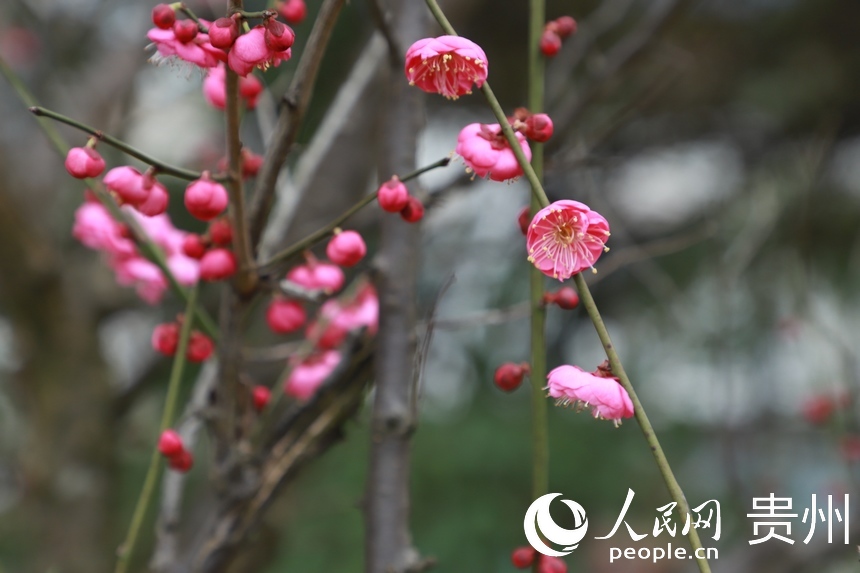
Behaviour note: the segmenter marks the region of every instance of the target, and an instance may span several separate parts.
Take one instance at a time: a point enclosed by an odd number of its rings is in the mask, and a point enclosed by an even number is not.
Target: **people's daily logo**
[[[524,518],[524,531],[527,539],[533,548],[544,555],[555,557],[562,557],[571,553],[585,536],[588,528],[588,522],[584,508],[575,501],[564,499],[559,501],[568,506],[572,512],[574,520],[575,529],[566,529],[559,526],[554,522],[550,513],[550,505],[554,499],[562,495],[561,493],[549,493],[538,498],[529,507]],[[552,543],[562,547],[561,551],[555,550],[544,543],[542,537]]]

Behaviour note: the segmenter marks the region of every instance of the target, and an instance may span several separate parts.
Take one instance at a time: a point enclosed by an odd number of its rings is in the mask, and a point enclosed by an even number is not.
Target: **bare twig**
[[[193,570],[202,573],[217,573],[226,569],[246,536],[259,521],[268,505],[288,480],[305,464],[323,453],[341,438],[344,425],[360,407],[371,371],[372,342],[365,337],[356,337],[351,340],[338,369],[308,403],[294,408],[277,427],[264,449],[265,459],[250,466],[245,472],[248,483],[229,500],[223,500],[205,533],[195,557]]]
[[[290,87],[283,98],[284,107],[278,119],[278,124],[258,175],[253,197],[249,207],[249,229],[251,246],[258,244],[273,201],[278,174],[292,147],[295,142],[310,101],[319,68],[335,22],[346,0],[325,0],[321,7]]]
[[[392,68],[402,66],[405,51],[392,29],[391,11],[386,9],[380,0],[368,0],[368,5],[371,17],[380,33],[382,34],[388,46],[389,58],[389,62]]]
[[[373,80],[378,76],[386,46],[385,42],[379,34],[374,34],[363,50],[346,81],[342,84],[321,124],[316,130],[310,143],[304,150],[292,171],[292,178],[284,171],[277,180],[275,205],[267,223],[260,242],[257,259],[260,263],[270,259],[284,238],[300,201],[306,194],[314,177],[324,164],[335,142],[348,126],[357,106],[368,88],[374,84]]]
[[[660,0],[651,3],[646,13],[637,27],[627,34],[611,48],[599,70],[593,74],[585,90],[579,91],[567,89],[563,100],[550,107],[556,130],[561,134],[566,131],[598,93],[605,83],[613,78],[649,45],[670,18],[687,4],[680,0]],[[564,138],[555,138],[548,145],[548,150],[556,148],[563,143]]]

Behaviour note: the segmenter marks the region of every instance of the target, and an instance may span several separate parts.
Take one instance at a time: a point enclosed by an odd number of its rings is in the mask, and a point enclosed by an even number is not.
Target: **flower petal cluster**
[[[414,85],[426,92],[440,94],[450,99],[456,99],[460,96],[470,94],[473,86],[480,88],[486,80],[488,72],[487,59],[483,50],[475,43],[463,37],[446,35],[435,38],[425,38],[417,41],[407,50],[405,61],[405,72],[410,85]]]
[[[628,418],[634,416],[634,408],[631,400],[627,392],[615,378],[599,376],[584,371],[577,366],[563,365],[552,370],[547,376],[549,396],[554,397],[559,405],[573,405],[580,408],[590,407],[595,418],[613,420],[617,426],[623,418]]]
[[[608,222],[605,218],[582,203],[570,200],[560,200],[538,211],[529,226],[527,237],[528,260],[546,275],[563,281],[587,268],[592,268],[602,253],[609,249],[604,245],[610,234]]]
[[[486,124],[474,123],[468,125],[461,130],[455,152],[462,157],[468,169],[480,177],[488,177],[495,181],[505,181],[521,176],[523,172],[509,144],[503,134],[500,124]],[[526,157],[530,162],[532,155],[531,150],[525,136],[519,132],[514,132]]]

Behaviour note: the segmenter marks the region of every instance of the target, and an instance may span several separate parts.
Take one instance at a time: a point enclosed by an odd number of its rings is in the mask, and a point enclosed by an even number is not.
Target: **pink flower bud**
[[[545,293],[543,299],[545,304],[555,304],[565,310],[570,310],[574,309],[578,306],[580,301],[578,295],[574,289],[570,287],[563,287],[554,293],[550,292]]]
[[[525,121],[526,127],[525,133],[526,137],[537,142],[545,142],[550,139],[553,133],[553,122],[547,114],[539,113],[531,116]]]
[[[183,240],[182,250],[185,255],[191,258],[199,260],[203,257],[207,249],[207,245],[201,236],[196,234],[190,233]]]
[[[327,245],[326,252],[328,257],[332,262],[341,266],[350,267],[358,263],[366,254],[367,249],[364,241],[359,233],[350,230],[339,232],[336,229],[335,234]]]
[[[192,20],[179,20],[174,23],[173,27],[173,31],[176,38],[181,44],[186,44],[192,41],[198,35],[199,31],[197,24]]]
[[[304,0],[286,0],[288,1],[280,6],[279,11],[282,17],[288,22],[294,24],[299,24],[305,19],[307,12],[306,4]]]
[[[104,160],[98,152],[94,149],[86,147],[76,147],[69,150],[65,162],[65,166],[70,175],[80,179],[98,177],[104,170],[106,165]]]
[[[530,206],[522,207],[517,219],[519,227],[523,235],[527,234],[529,225],[531,221]]]
[[[155,182],[149,189],[149,195],[144,201],[134,206],[141,214],[151,217],[165,213],[169,203],[169,195],[167,190],[161,183]]]
[[[577,32],[577,24],[573,17],[567,16],[561,16],[554,21],[556,27],[555,31],[561,38],[565,38]]]
[[[536,554],[535,549],[529,546],[522,546],[524,547],[519,547],[514,550],[511,555],[511,561],[516,568],[523,569],[531,566],[535,560]]]
[[[295,35],[292,29],[288,26],[280,22],[272,17],[264,22],[265,30],[265,41],[267,46],[274,51],[283,51],[290,48],[293,44],[295,40]]]
[[[193,466],[193,456],[189,451],[184,450],[175,456],[171,457],[168,461],[170,468],[181,473],[184,473],[190,470]]]
[[[285,334],[293,332],[301,327],[306,322],[306,313],[300,304],[295,301],[276,298],[271,301],[268,307],[266,314],[266,320],[269,327],[274,333],[281,334]]]
[[[237,271],[237,265],[235,256],[231,251],[222,248],[218,248],[207,251],[200,260],[200,278],[205,281],[219,281],[230,277]]]
[[[227,191],[223,186],[209,178],[209,173],[204,171],[201,178],[190,183],[186,188],[184,199],[185,206],[194,217],[204,221],[212,220],[225,210],[229,202]]]
[[[271,393],[269,387],[258,385],[252,389],[252,397],[254,409],[258,412],[262,412],[266,407],[270,401]]]
[[[262,164],[264,159],[263,157],[252,152],[246,148],[242,148],[242,171],[243,177],[248,178],[256,176]]]
[[[424,215],[424,206],[415,196],[409,196],[407,205],[401,210],[400,214],[402,219],[410,223],[415,223],[421,220]]]
[[[561,39],[558,34],[550,30],[545,30],[541,37],[539,46],[542,53],[547,57],[554,57],[559,51],[561,47]]]
[[[255,109],[259,95],[261,94],[264,88],[262,83],[254,74],[249,74],[248,76],[239,78],[239,92],[242,98],[244,98],[246,102],[246,107],[251,110]]]
[[[176,352],[179,336],[179,326],[176,322],[161,324],[155,327],[152,335],[151,342],[154,349],[158,352],[167,356],[173,356]]]
[[[329,350],[318,354],[309,356],[300,362],[296,363],[285,384],[284,392],[300,400],[306,400],[311,397],[338,365],[341,359],[340,352],[333,350]]]
[[[165,30],[171,29],[175,21],[175,12],[171,6],[166,4],[157,4],[152,11],[152,23],[158,28]]]
[[[207,336],[199,331],[195,331],[191,333],[188,343],[186,354],[186,358],[191,362],[199,363],[204,361],[210,357],[214,350],[214,342]]]
[[[180,435],[175,430],[167,429],[161,433],[158,443],[158,449],[161,454],[167,457],[173,457],[178,455],[185,449]]]
[[[103,178],[104,185],[111,191],[117,194],[122,201],[134,205],[141,203],[147,199],[149,192],[144,186],[143,175],[135,168],[128,166],[124,166],[111,169]]]
[[[377,199],[381,208],[387,212],[398,213],[404,209],[409,201],[409,193],[407,188],[395,175],[388,181],[382,184],[378,190],[377,195]]]
[[[568,569],[566,563],[557,557],[541,555],[538,567],[538,573],[567,573]]]
[[[209,236],[211,241],[214,245],[225,246],[230,244],[233,239],[233,233],[230,223],[225,217],[211,222],[209,226]]]
[[[497,368],[494,375],[494,384],[500,389],[506,392],[510,392],[518,388],[522,381],[525,374],[529,372],[529,366],[525,363],[520,364],[506,363]]]
[[[237,21],[231,18],[219,18],[209,26],[209,40],[212,46],[218,48],[228,50],[239,36],[239,27]]]

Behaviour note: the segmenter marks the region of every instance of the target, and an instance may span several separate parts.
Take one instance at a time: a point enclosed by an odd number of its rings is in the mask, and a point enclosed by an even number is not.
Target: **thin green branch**
[[[613,371],[630,396],[635,408],[635,417],[646,440],[654,456],[660,472],[672,498],[677,503],[676,508],[681,520],[685,519],[689,511],[689,506],[680,486],[675,478],[664,452],[617,354],[599,312],[584,278],[581,273],[574,276],[575,283],[588,314],[595,327]],[[501,126],[508,142],[531,187],[536,202],[543,208],[550,204],[537,173],[526,158],[498,101],[491,89],[489,83],[484,83],[481,89]],[[457,35],[435,0],[425,0],[429,8],[443,29],[450,35]],[[690,528],[688,539],[695,553],[702,545],[695,528]],[[707,559],[696,557],[697,564],[701,573],[711,573]]]
[[[543,303],[544,287],[544,277],[538,269],[530,265],[530,294],[531,316],[530,320],[531,340],[530,352],[532,397],[531,405],[532,419],[532,491],[534,500],[548,492],[549,484],[549,459],[550,453],[548,429],[548,404],[544,389],[547,372],[545,331],[546,327],[546,308]],[[530,5],[529,30],[529,58],[528,63],[529,89],[528,108],[534,113],[540,112],[543,107],[545,77],[543,59],[537,48],[544,23],[545,0],[531,0]],[[543,144],[535,143],[532,147],[532,165],[539,179],[543,178]],[[542,207],[536,196],[531,197],[531,211],[533,215]],[[536,562],[533,569],[537,571],[538,563]]]
[[[346,220],[376,199],[378,192],[374,192],[364,197],[350,208],[328,224],[283,250],[273,255],[271,259],[259,267],[260,274],[274,269],[280,263],[288,260],[298,255],[333,233],[334,229],[343,224]],[[400,181],[405,182],[415,178],[428,171],[441,167],[446,167],[450,163],[451,157],[446,157],[435,162],[420,168],[413,172],[401,178]]]
[[[200,178],[200,173],[170,165],[148,155],[118,139],[90,126],[56,112],[36,105],[29,106],[29,111],[38,117],[46,117],[70,126],[96,137],[101,141],[116,148],[130,156],[135,158],[155,168],[157,173],[172,176],[190,181]],[[223,181],[223,177],[215,178]]]
[[[126,539],[119,549],[115,573],[126,573],[139,538],[139,534],[149,508],[152,502],[159,475],[163,466],[163,458],[156,445],[152,453],[144,484],[137,502]],[[159,428],[159,435],[171,426],[174,420],[186,357],[186,353],[192,328],[193,320],[187,319],[183,322],[170,376],[166,399]],[[185,317],[192,317],[196,307],[198,287],[191,290],[186,308]]]

